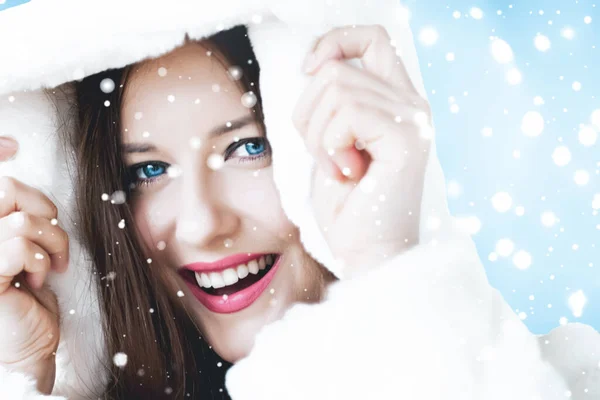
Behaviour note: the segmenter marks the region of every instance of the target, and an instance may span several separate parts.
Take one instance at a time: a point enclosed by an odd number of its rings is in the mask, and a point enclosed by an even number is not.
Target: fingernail
[[[14,149],[18,147],[18,144],[16,140],[10,138],[0,137],[0,147],[11,149]]]

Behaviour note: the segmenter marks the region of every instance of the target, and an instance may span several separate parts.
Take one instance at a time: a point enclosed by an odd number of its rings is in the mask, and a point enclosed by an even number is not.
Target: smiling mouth
[[[182,271],[182,275],[187,282],[195,285],[207,294],[214,296],[229,296],[248,288],[258,282],[262,280],[276,263],[279,257],[279,254],[267,254],[242,264],[219,271],[207,272],[196,272],[189,270]]]

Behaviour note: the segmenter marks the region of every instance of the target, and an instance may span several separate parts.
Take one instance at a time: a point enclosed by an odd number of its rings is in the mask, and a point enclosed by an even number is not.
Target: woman
[[[293,307],[282,320],[268,325],[256,338],[251,354],[231,367],[226,384],[234,399],[387,398],[400,394],[414,399],[465,398],[477,399],[564,398],[568,386],[575,398],[593,392],[595,360],[570,340],[569,351],[578,356],[577,362],[567,363],[558,351],[575,330],[563,330],[537,341],[487,282],[471,241],[463,235],[431,235],[412,251],[402,252],[426,232],[417,228],[424,151],[429,146],[417,133],[428,135],[428,113],[397,60],[389,39],[379,27],[337,29],[316,45],[311,83],[297,105],[295,122],[320,165],[313,177],[313,205],[329,248],[355,278],[332,283],[321,303]],[[105,269],[101,278],[110,354],[117,353],[109,396],[136,398],[194,395],[215,383],[199,381],[225,368],[212,360],[203,364],[202,343],[193,343],[195,321],[218,351],[237,350],[224,356],[233,361],[246,351],[243,344],[214,334],[221,328],[256,309],[266,297],[274,315],[287,300],[272,286],[248,307],[231,314],[218,313],[205,306],[207,292],[226,288],[202,288],[176,273],[182,267],[248,252],[273,252],[280,257],[272,283],[290,282],[292,262],[285,249],[295,246],[276,210],[239,209],[239,191],[219,185],[232,182],[256,196],[254,184],[263,186],[267,165],[234,162],[253,155],[252,163],[265,162],[262,131],[251,125],[239,130],[227,146],[252,138],[226,160],[223,152],[212,158],[206,151],[223,150],[218,139],[205,137],[215,125],[225,131],[234,127],[232,119],[251,112],[238,102],[245,89],[238,89],[235,102],[220,98],[233,107],[210,108],[207,120],[189,117],[200,128],[190,133],[190,126],[171,119],[176,130],[165,140],[164,131],[154,129],[161,120],[149,110],[127,109],[133,103],[175,107],[208,106],[194,91],[173,92],[185,78],[220,96],[235,92],[222,65],[192,73],[176,63],[135,68],[120,92],[120,80],[95,83],[92,91],[80,91],[80,100],[92,106],[81,110],[86,128],[114,134],[103,155],[94,154],[84,177],[103,170],[107,176],[95,181],[110,183],[117,175],[142,180],[159,177],[131,197],[131,213],[122,203],[122,192],[129,188],[127,179],[101,188],[84,181],[94,202],[106,198],[95,210],[88,203],[84,229],[97,265]],[[5,180],[9,215],[20,209],[49,219],[56,214],[46,198],[14,181]],[[50,383],[54,340],[25,354],[19,366],[38,374],[39,384]],[[53,248],[29,253],[30,260],[16,260],[16,271],[33,264],[42,276],[49,267],[42,261],[52,257],[55,269],[64,269],[65,240],[58,240]],[[433,218],[444,207],[431,207],[431,198],[445,196],[429,187],[425,226],[445,227],[446,221]],[[127,134],[127,140],[151,142],[160,153],[151,154],[149,147],[127,156],[118,153]],[[188,44],[163,61],[189,57],[199,67],[205,61]],[[329,59],[361,57],[365,71],[359,72]],[[79,142],[81,154],[92,155],[93,143],[103,138],[92,135]],[[35,302],[37,309],[29,314],[55,328],[55,320]],[[277,50],[278,39],[270,25],[262,39]],[[181,194],[165,206],[161,195],[172,189]],[[98,93],[98,86],[111,93],[101,98],[82,98],[85,93]],[[144,92],[144,82],[155,85],[161,97]],[[317,279],[306,279],[307,289],[319,294]],[[285,63],[282,53],[274,53],[271,67]],[[328,155],[334,160],[333,180],[328,182]],[[64,238],[51,222],[43,230]],[[112,232],[112,236],[93,242],[97,232]],[[309,268],[329,282],[326,273],[306,266],[296,278]],[[147,27],[169,23],[162,15]],[[167,92],[160,78],[173,78]],[[33,210],[20,203],[47,205]],[[199,183],[216,189],[209,192],[201,190]],[[270,102],[264,121],[276,107]],[[44,281],[34,273],[29,283]],[[271,129],[270,140],[283,136]],[[407,36],[395,33],[398,44]],[[264,322],[272,315],[258,312]],[[141,230],[138,243],[131,234]],[[220,287],[219,276],[209,283]],[[19,338],[28,337],[27,326]],[[132,175],[122,163],[130,163]],[[287,97],[278,87],[282,102]],[[194,349],[201,355],[189,358]],[[113,113],[124,110],[120,119]]]
[[[199,43],[190,41],[165,56],[84,79],[77,87],[81,134],[77,141],[81,171],[79,191],[82,228],[99,273],[109,353],[127,353],[126,368],[114,367],[114,384],[108,392],[119,398],[154,396],[166,387],[194,395],[208,387],[214,396],[222,386],[213,375],[217,362],[207,361],[199,332],[225,361],[234,363],[249,353],[258,330],[282,316],[293,303],[319,301],[333,276],[305,252],[296,229],[283,213],[271,176],[271,152],[262,121],[257,66],[244,28],[238,27]],[[315,206],[333,251],[353,270],[375,265],[384,257],[392,256],[413,245],[418,237],[418,218],[428,140],[418,137],[418,123],[428,124],[428,109],[407,78],[385,31],[378,26],[355,29],[347,37],[340,28],[321,39],[306,67],[316,78],[298,102],[295,122],[321,167],[315,172]],[[381,226],[348,230],[360,218],[355,215],[374,199],[355,185],[361,182],[380,182],[378,196],[386,196],[393,209],[381,205]],[[33,244],[27,253],[43,254],[45,260],[61,257],[67,245],[63,234],[47,249]],[[38,262],[41,273],[26,275],[32,287],[39,288],[50,265]],[[364,56],[364,71],[335,60]],[[106,194],[126,192],[127,202],[107,201]],[[10,200],[30,189],[13,182]],[[48,212],[37,216],[44,224],[56,214]],[[369,41],[375,42],[364,55],[357,52]],[[49,208],[48,200],[38,196],[35,200]],[[52,374],[45,374],[40,382],[51,381]],[[409,219],[399,206],[412,211]],[[57,331],[55,318],[49,329]],[[11,235],[17,237],[21,232],[13,229]],[[218,363],[217,372],[227,368]],[[53,386],[44,383],[44,392]]]

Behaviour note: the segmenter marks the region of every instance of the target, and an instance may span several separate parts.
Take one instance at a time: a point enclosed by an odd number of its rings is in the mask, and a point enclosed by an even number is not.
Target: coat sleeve
[[[0,367],[0,399],[31,400],[79,400],[98,399],[103,391],[106,381],[106,371],[95,351],[100,347],[98,331],[94,334],[93,328],[101,329],[96,315],[91,314],[84,317],[68,321],[63,320],[61,327],[61,340],[56,355],[56,374],[54,387],[51,395],[44,395],[39,392],[34,378],[19,372]]]
[[[0,399],[37,400],[66,400],[66,398],[59,396],[46,396],[37,391],[36,387],[36,383],[34,379],[21,373],[13,371],[0,367]]]
[[[290,309],[283,319],[268,326],[258,335],[251,354],[231,368],[225,383],[233,400],[268,399],[359,399],[374,398],[503,400],[508,399],[564,399],[567,388],[565,380],[543,355],[537,337],[532,334],[488,282],[472,241],[467,237],[419,246],[359,276],[332,284],[324,302],[314,305],[296,305]]]
[[[539,341],[544,357],[566,381],[571,399],[576,400],[600,399],[600,333],[593,328],[583,324],[569,324],[555,329],[548,334],[539,337]]]

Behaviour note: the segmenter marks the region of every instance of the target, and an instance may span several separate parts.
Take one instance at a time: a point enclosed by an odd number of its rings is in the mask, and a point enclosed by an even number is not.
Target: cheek
[[[136,227],[141,239],[148,248],[154,250],[157,244],[155,241],[164,236],[163,233],[167,228],[168,222],[172,217],[168,214],[172,208],[168,207],[164,207],[158,199],[148,198],[143,198],[136,201],[132,207],[133,211],[133,215]]]
[[[275,186],[272,176],[271,168],[262,170],[256,174],[247,174],[241,179],[235,176],[231,177],[228,182],[226,192],[228,197],[227,202],[233,206],[242,215],[249,220],[256,222],[257,228],[261,228],[266,229],[286,240],[296,229],[294,225],[289,221],[282,208],[278,192]]]

